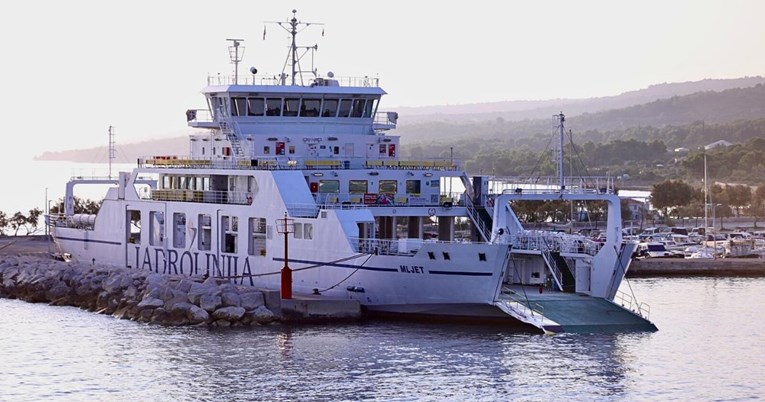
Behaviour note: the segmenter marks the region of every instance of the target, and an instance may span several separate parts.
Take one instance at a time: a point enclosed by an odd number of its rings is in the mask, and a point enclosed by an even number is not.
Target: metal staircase
[[[468,214],[478,230],[484,241],[489,242],[491,241],[491,231],[492,223],[487,211],[482,206],[480,211],[476,209],[471,196],[466,193],[465,199],[466,209]]]
[[[239,160],[243,160],[245,156],[240,140],[240,138],[233,124],[232,124],[227,121],[220,121],[220,127],[221,131],[226,137],[229,141],[233,152],[234,160],[238,162]]]
[[[552,272],[554,280],[559,290],[563,292],[575,292],[575,279],[571,271],[569,266],[561,255],[559,251],[553,251],[548,240],[543,238],[541,250],[543,259]]]

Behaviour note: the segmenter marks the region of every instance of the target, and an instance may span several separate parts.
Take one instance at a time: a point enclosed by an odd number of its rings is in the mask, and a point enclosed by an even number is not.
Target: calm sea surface
[[[765,278],[632,279],[630,286],[640,300],[651,304],[651,318],[661,330],[655,333],[604,335],[542,335],[514,332],[488,327],[379,322],[318,326],[275,326],[241,329],[165,328],[121,320],[76,309],[0,299],[0,401],[74,400],[89,401],[381,400],[388,401],[441,400],[760,400],[765,393],[765,323],[762,308],[765,297]]]

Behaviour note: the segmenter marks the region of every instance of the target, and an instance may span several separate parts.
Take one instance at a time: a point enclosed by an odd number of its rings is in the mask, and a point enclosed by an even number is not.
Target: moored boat
[[[203,91],[208,108],[187,110],[187,124],[204,132],[191,135],[188,155],[156,155],[142,158],[131,172],[119,172],[97,215],[74,214],[73,188],[87,180],[72,180],[67,186],[64,214],[48,217],[57,247],[75,260],[178,275],[222,277],[243,285],[282,290],[283,298],[302,295],[357,300],[370,314],[494,321],[523,324],[551,332],[657,330],[648,319],[648,306],[618,292],[637,243],[622,241],[620,204],[609,178],[593,180],[560,176],[550,180],[504,179],[505,191],[490,193],[489,176],[470,176],[454,158],[401,160],[399,137],[387,134],[397,126],[398,113],[378,110],[384,93],[376,78],[346,78],[302,72],[296,37],[304,23],[294,17],[278,24],[291,33],[290,70],[275,76],[238,76],[242,39],[230,40],[236,74],[231,78],[211,77]],[[513,210],[514,202],[576,199],[607,204],[607,239],[599,243],[577,235],[526,229]],[[470,223],[470,239],[455,240],[456,221]],[[555,118],[561,137],[565,120],[562,113]],[[425,234],[432,224],[436,239]]]

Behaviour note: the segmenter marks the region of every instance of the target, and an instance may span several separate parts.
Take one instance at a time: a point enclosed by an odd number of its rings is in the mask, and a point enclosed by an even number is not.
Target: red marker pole
[[[280,294],[282,299],[292,299],[292,272],[288,265],[288,234],[294,232],[294,219],[287,219],[287,213],[285,212],[283,219],[279,219],[279,224],[277,224],[278,231],[284,235],[284,266],[281,271],[281,283]]]

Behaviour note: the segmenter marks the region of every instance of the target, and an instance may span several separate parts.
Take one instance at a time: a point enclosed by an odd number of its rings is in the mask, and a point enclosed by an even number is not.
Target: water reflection
[[[762,395],[765,367],[760,363],[765,356],[760,307],[765,291],[765,280],[652,279],[632,282],[637,293],[652,302],[652,319],[661,330],[655,333],[619,334],[562,334],[551,336],[515,332],[488,327],[379,322],[332,326],[272,326],[243,329],[165,328],[114,319],[74,309],[34,305],[12,300],[0,300],[0,346],[4,352],[0,364],[0,400],[162,400],[185,401],[212,400],[429,400],[656,399],[742,399]]]

